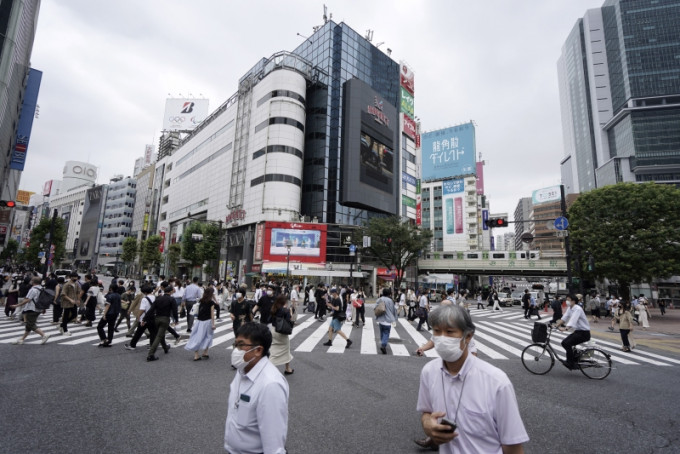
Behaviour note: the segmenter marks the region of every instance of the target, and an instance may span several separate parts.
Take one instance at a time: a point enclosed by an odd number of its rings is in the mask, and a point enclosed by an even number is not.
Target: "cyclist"
[[[566,337],[561,343],[566,352],[567,360],[565,364],[569,369],[573,369],[577,368],[574,354],[573,347],[577,345],[588,341],[591,337],[589,324],[583,308],[577,304],[577,298],[571,294],[566,298],[567,308],[566,312],[561,319],[557,321],[557,325],[560,331],[564,331],[569,329],[573,329],[573,333]],[[567,325],[564,327],[561,325]]]

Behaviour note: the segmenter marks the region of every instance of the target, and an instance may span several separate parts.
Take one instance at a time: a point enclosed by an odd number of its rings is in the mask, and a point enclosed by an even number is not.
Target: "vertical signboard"
[[[438,180],[466,175],[476,174],[475,130],[472,122],[456,126],[426,133],[422,135],[422,176],[424,181]]]
[[[418,225],[422,225],[422,211],[421,188],[421,180],[419,179],[417,180],[416,189],[416,224]]]
[[[452,237],[464,234],[464,218],[463,207],[464,179],[455,179],[442,182],[442,198],[444,222],[444,237]]]
[[[27,151],[37,104],[37,100],[42,76],[42,72],[34,69],[30,67],[27,79],[21,111],[17,125],[15,143],[10,160],[9,168],[23,171],[26,160]]]
[[[411,139],[415,141],[417,132],[417,126],[414,120],[410,118],[406,113],[402,113],[403,123],[403,133],[410,137]]]
[[[50,196],[52,188],[53,182],[53,180],[49,180],[44,183],[42,195],[45,196]]]
[[[414,94],[414,74],[408,66],[404,62],[400,62],[400,68],[401,66],[400,75],[400,83],[401,87],[405,88],[409,93]]]
[[[489,211],[485,209],[486,210],[482,210],[482,226],[483,230],[489,230],[489,228],[487,224],[485,223],[488,221],[489,217]]]
[[[162,229],[160,233],[160,236],[162,240],[159,245],[159,252],[163,253],[164,252],[164,248],[166,237],[166,230],[164,229]]]
[[[96,186],[87,190],[84,204],[82,222],[79,237],[79,246],[77,256],[79,260],[88,260],[93,257],[96,249],[96,242],[98,230],[98,225],[103,199],[103,186]]]
[[[153,151],[153,145],[146,144],[145,147],[144,164],[148,166],[151,162]]]
[[[477,195],[483,195],[484,193],[484,179],[483,172],[484,162],[477,162],[476,165],[476,191]]]
[[[401,111],[407,115],[412,118],[414,117],[414,98],[412,94],[411,94],[405,89],[401,86]]]
[[[265,223],[259,223],[256,227],[255,243],[254,256],[254,261],[261,262],[263,259],[264,243],[264,239]]]

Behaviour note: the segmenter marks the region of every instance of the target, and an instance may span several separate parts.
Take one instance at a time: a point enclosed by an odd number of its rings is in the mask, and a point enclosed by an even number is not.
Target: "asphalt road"
[[[228,386],[234,374],[229,365],[230,351],[222,345],[212,350],[208,361],[192,362],[192,353],[174,347],[167,356],[160,351],[160,361],[146,363],[144,347],[129,353],[119,343],[110,349],[98,349],[89,343],[70,346],[49,343],[45,346],[0,344],[0,385],[3,391],[1,400],[0,453],[87,453],[222,452]],[[526,453],[680,453],[677,427],[679,392],[677,376],[680,366],[618,365],[604,382],[589,380],[578,371],[569,371],[557,364],[547,376],[533,376],[515,359],[488,361],[506,372],[514,384],[523,420],[532,441],[525,445]],[[411,441],[422,435],[416,405],[420,369],[430,358],[359,354],[357,341],[350,351],[338,355],[317,347],[311,352],[294,352],[295,374],[288,377],[290,388],[288,447],[289,453],[424,453]],[[303,334],[294,339],[294,347],[305,340]]]

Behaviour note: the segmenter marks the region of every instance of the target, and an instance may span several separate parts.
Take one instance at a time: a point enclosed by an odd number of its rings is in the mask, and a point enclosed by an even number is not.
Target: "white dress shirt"
[[[276,454],[286,454],[285,445],[287,436],[288,420],[288,408],[289,386],[283,376],[267,357],[263,357],[247,374],[236,373],[230,387],[230,392],[228,402],[228,411],[225,427],[224,449],[230,453],[249,454],[253,453]]]
[[[447,371],[441,359],[435,359],[426,364],[421,373],[417,410],[424,413],[445,412],[447,418],[456,422],[458,436],[448,443],[439,446],[439,453],[469,453],[502,454],[502,445],[513,445],[527,442],[529,438],[523,424],[512,384],[504,372],[488,363],[472,355],[468,356],[458,375],[453,376]],[[457,405],[461,406],[456,415]]]
[[[582,307],[577,304],[567,309],[566,313],[563,315],[562,319],[565,323],[568,328],[573,328],[575,331],[580,330],[590,331],[590,326],[584,311]]]
[[[154,301],[155,300],[155,296],[153,294],[149,294],[144,296],[140,302],[140,308],[143,312],[140,317],[140,322],[143,321],[147,311],[150,309],[151,305]]]

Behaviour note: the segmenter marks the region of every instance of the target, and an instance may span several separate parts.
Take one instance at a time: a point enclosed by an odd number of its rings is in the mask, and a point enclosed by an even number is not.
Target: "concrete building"
[[[638,182],[653,181],[680,186],[680,60],[680,2],[676,0],[660,0],[652,2],[637,0],[606,0],[601,8],[589,10],[576,22],[563,47],[558,63],[558,72],[565,155],[561,163],[562,181],[568,193],[577,193],[619,182]]]
[[[522,235],[531,231],[531,227],[529,222],[531,219],[532,205],[532,201],[531,197],[527,197],[520,199],[514,213],[515,230],[514,239],[514,250],[527,250],[528,248],[521,240]]]
[[[120,174],[111,179],[106,191],[103,220],[99,245],[98,265],[103,265],[117,262],[122,252],[122,246],[124,239],[130,236],[133,222],[133,212],[135,203],[137,180],[129,177],[125,178]]]
[[[144,167],[142,171],[135,176],[137,180],[135,202],[133,210],[131,231],[130,236],[136,237],[138,241],[143,241],[147,239],[149,235],[149,226],[153,195],[153,187],[155,171],[155,165],[151,164],[150,166]]]
[[[30,123],[27,130],[20,131],[19,125],[24,103],[25,92],[29,87],[30,59],[35,35],[40,4],[40,0],[14,0],[0,2],[0,200],[15,200],[27,154],[30,135]],[[24,119],[32,124],[39,84],[40,72],[33,70],[33,79],[38,84],[31,98],[32,112],[24,111]],[[16,136],[21,131],[21,138]]]
[[[543,220],[530,223],[531,227],[530,233],[535,237],[531,243],[531,250],[540,250],[541,257],[546,258],[564,258],[566,255],[564,243],[564,238],[557,236],[557,231],[554,226],[554,220],[562,215],[561,202],[557,201],[532,205],[531,219]],[[579,194],[567,194],[565,198],[568,208],[577,199]]]

